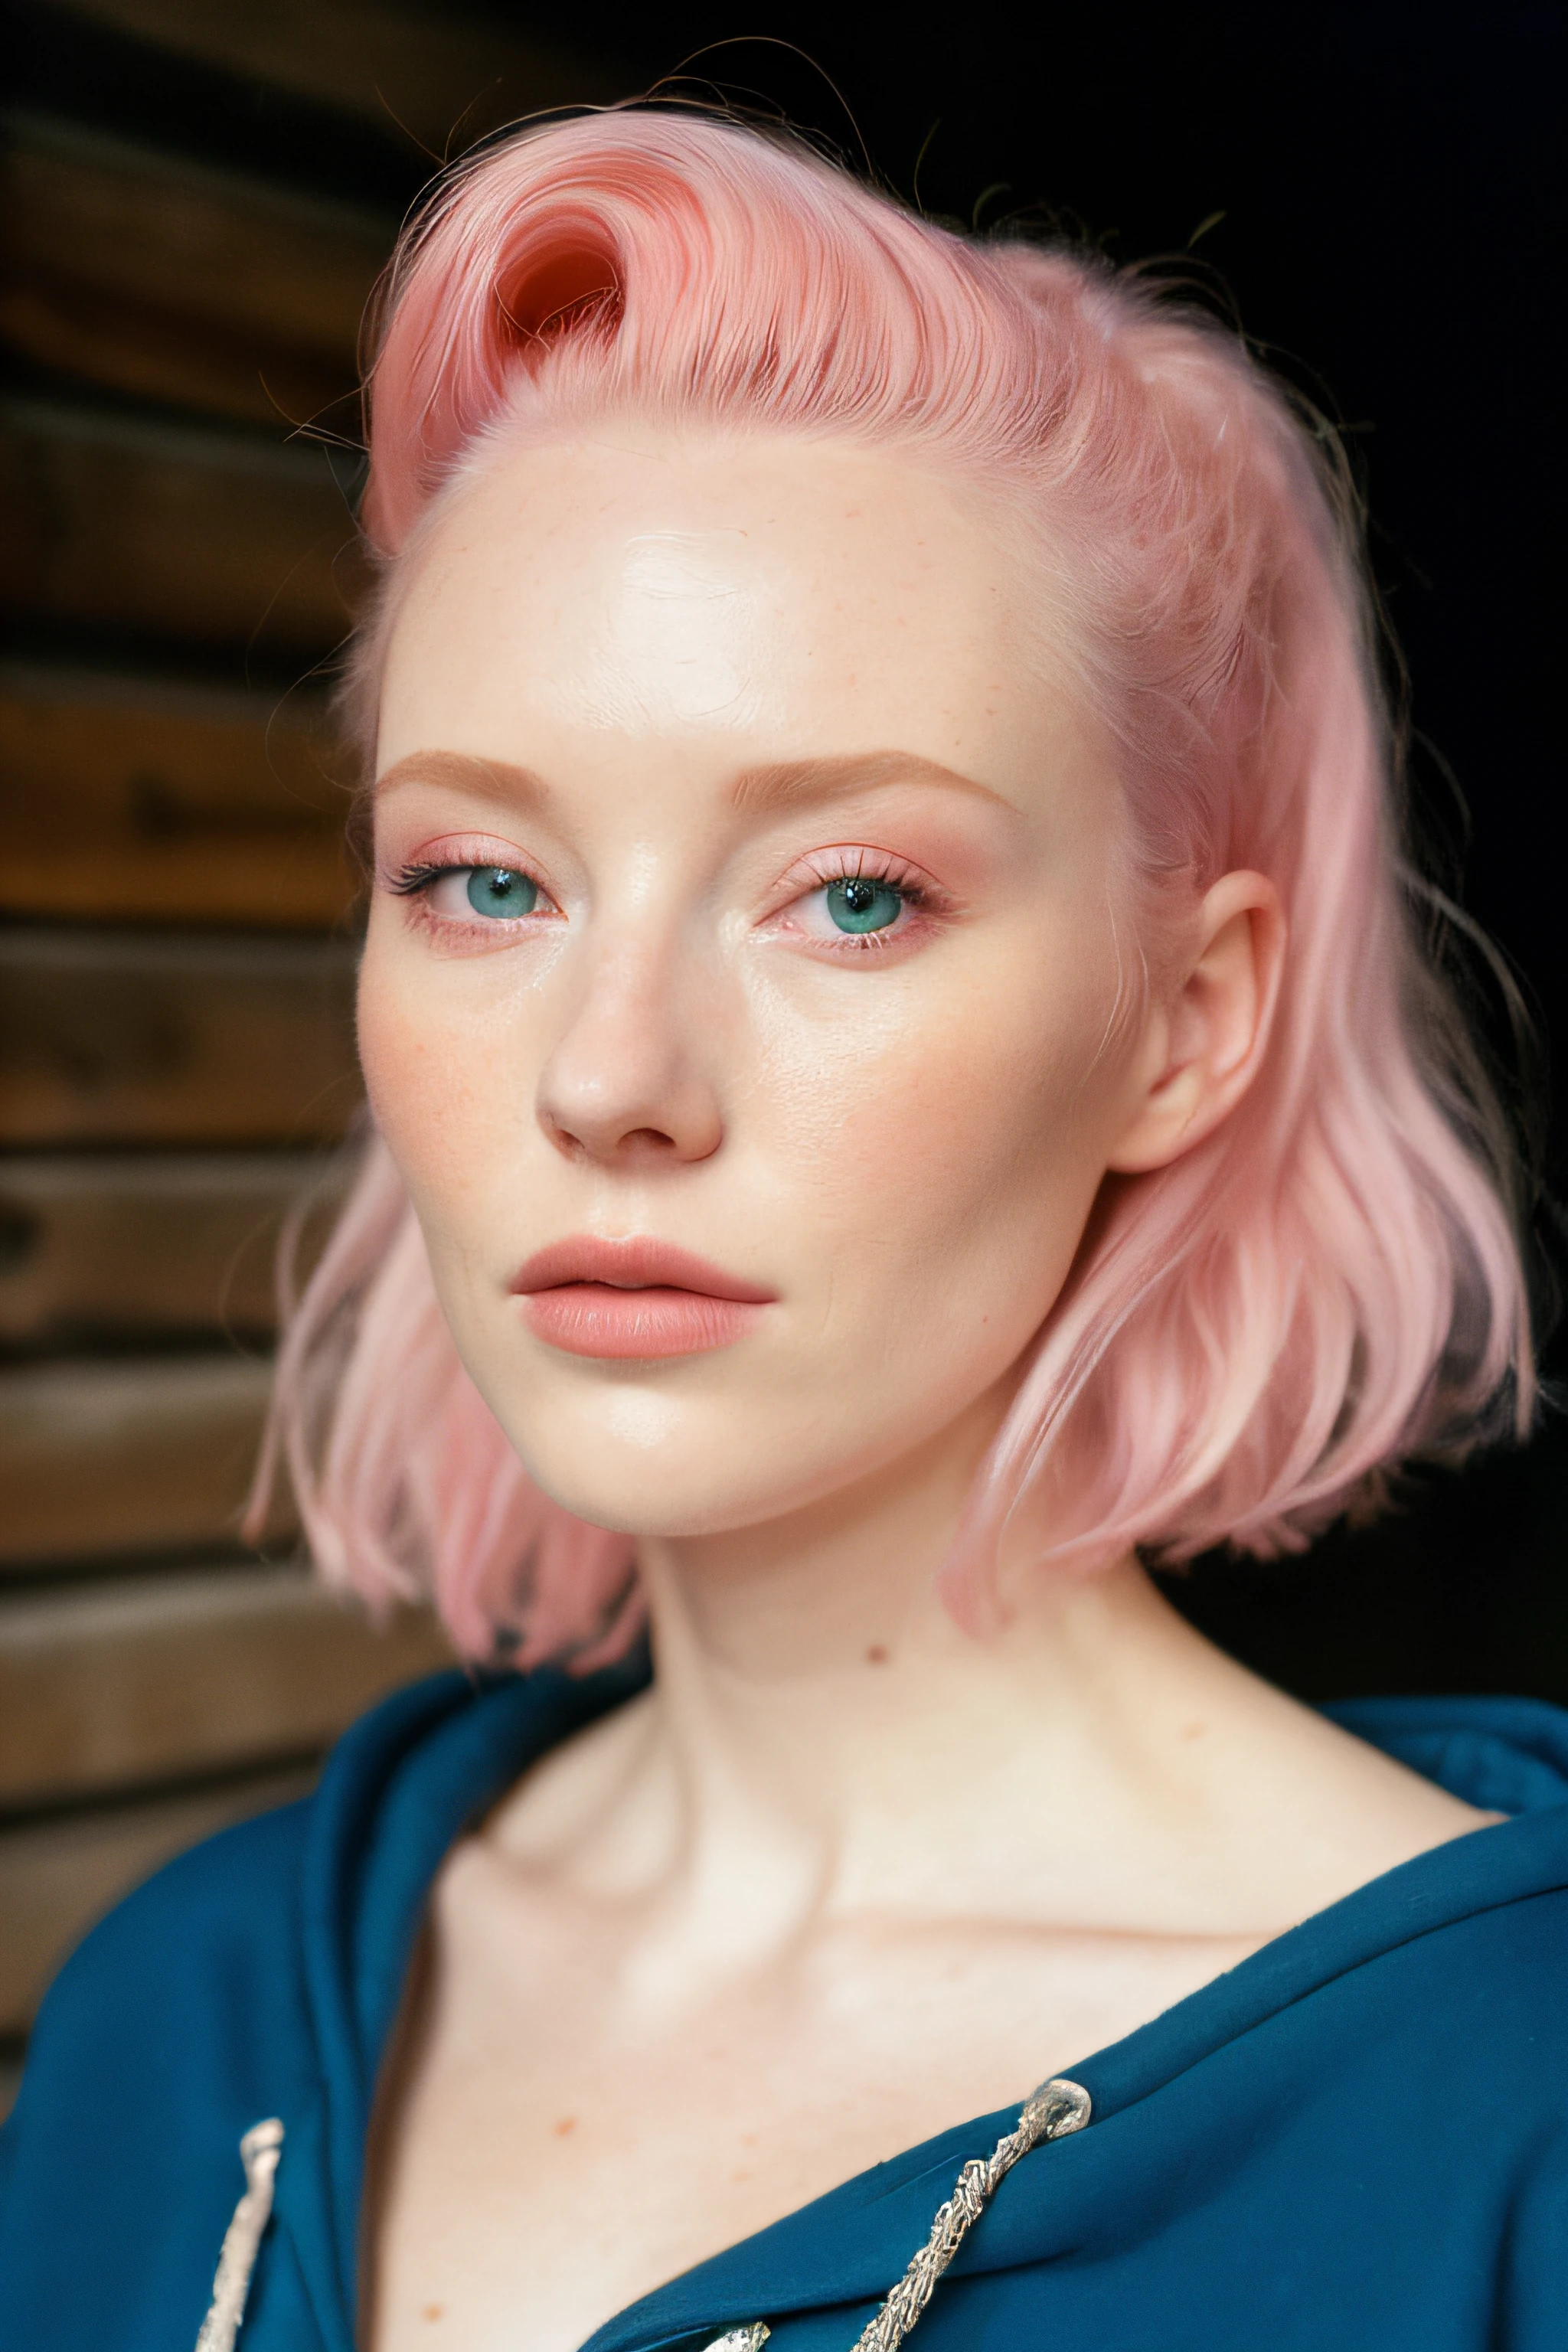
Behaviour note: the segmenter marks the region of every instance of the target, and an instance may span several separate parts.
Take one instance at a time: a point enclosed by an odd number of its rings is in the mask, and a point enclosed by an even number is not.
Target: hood
[[[1409,2118],[1408,2095],[1395,2080],[1409,2053],[1389,2022],[1444,2001],[1459,1939],[1545,1893],[1568,1889],[1568,1714],[1536,1701],[1458,1697],[1352,1701],[1323,1710],[1342,1726],[1474,1805],[1514,1818],[1417,1857],[1303,1923],[1123,2040],[1066,2070],[1091,2100],[1092,2124],[1013,2168],[954,2259],[952,2274],[1116,2259],[1118,2232],[1145,2231],[1151,2211],[1179,2210],[1205,2164],[1332,2121],[1350,2068],[1362,2084],[1359,2105]],[[538,1756],[647,1684],[646,1655],[580,1682],[555,1673],[481,1681],[447,1674],[399,1694],[357,1725],[333,1752],[312,1805],[304,1864],[304,1968],[321,2100],[317,2115],[290,2123],[276,2200],[331,2352],[353,2352],[355,2253],[370,2105],[432,1878],[451,1844]],[[965,2162],[986,2158],[1020,2120],[1017,2107],[973,2119],[860,2176],[655,2293],[601,2328],[583,2352],[638,2352],[701,2343],[768,2315],[792,2352],[844,2352],[929,2231]]]

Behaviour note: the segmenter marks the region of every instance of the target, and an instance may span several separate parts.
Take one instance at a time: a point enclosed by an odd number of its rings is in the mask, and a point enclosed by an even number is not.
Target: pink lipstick
[[[548,1246],[530,1259],[512,1279],[511,1290],[522,1299],[525,1318],[534,1334],[562,1350],[583,1357],[648,1360],[700,1352],[729,1344],[751,1329],[776,1294],[744,1281],[675,1245],[637,1237],[616,1241],[580,1235]]]

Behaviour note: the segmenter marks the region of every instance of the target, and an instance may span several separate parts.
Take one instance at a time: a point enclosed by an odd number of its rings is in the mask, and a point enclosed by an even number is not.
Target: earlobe
[[[1175,974],[1162,1003],[1152,1009],[1152,1071],[1141,1088],[1125,1133],[1107,1163],[1116,1173],[1145,1172],[1167,1164],[1203,1139],[1228,1115],[1251,1085],[1267,1050],[1283,963],[1286,927],[1278,890],[1268,878],[1249,869],[1225,875],[1203,898],[1184,968]]]

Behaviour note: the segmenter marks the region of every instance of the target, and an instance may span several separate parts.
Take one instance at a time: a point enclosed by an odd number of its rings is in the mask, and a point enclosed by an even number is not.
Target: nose
[[[711,1024],[703,1018],[701,975],[660,971],[654,958],[628,952],[600,963],[542,1072],[537,1104],[540,1125],[552,1144],[568,1159],[644,1171],[663,1164],[673,1167],[705,1160],[718,1149],[724,1129],[721,1104],[703,1056],[703,1042],[711,1045]]]

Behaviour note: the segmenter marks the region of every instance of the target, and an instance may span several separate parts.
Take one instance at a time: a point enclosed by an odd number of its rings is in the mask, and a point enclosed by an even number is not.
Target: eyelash
[[[482,869],[480,860],[436,864],[415,861],[405,865],[389,880],[388,887],[394,895],[407,898],[417,897],[447,875]],[[521,868],[508,868],[518,872]]]
[[[798,900],[841,881],[864,880],[885,885],[898,895],[910,916],[929,919],[942,911],[947,902],[942,893],[906,861],[891,853],[858,849],[835,849],[811,855],[794,869],[780,887],[791,888],[791,898],[774,920],[785,919]],[[883,930],[858,934],[844,933],[831,940],[816,937],[813,944],[836,957],[886,953],[908,940],[913,925],[901,922]],[[809,878],[810,888],[794,887]]]
[[[844,849],[816,853],[801,862],[779,885],[792,894],[769,922],[783,922],[797,901],[841,881],[864,880],[881,883],[897,893],[910,915],[929,919],[945,908],[946,896],[906,861],[890,853]],[[431,914],[426,896],[435,884],[450,875],[483,869],[488,864],[504,861],[471,857],[447,861],[408,861],[389,877],[386,887],[394,896],[419,903],[415,910],[421,921],[447,931],[462,930],[492,937],[510,929],[511,924],[490,917],[471,923]],[[885,953],[908,938],[911,925],[901,922],[884,930],[857,934],[845,933],[833,940],[815,939],[813,944],[835,957]],[[521,863],[509,862],[509,871],[527,873]]]
[[[499,868],[523,876],[547,898],[551,898],[542,882],[515,857],[486,856],[481,853],[435,861],[413,859],[387,877],[385,887],[393,896],[410,901],[410,918],[422,928],[454,946],[462,940],[498,944],[521,927],[557,918],[552,899],[549,908],[509,919],[477,917],[469,922],[449,913],[437,915],[428,901],[433,886],[451,876]]]

